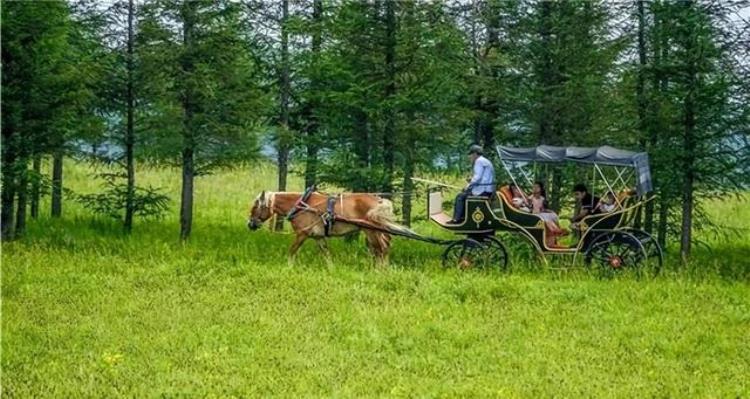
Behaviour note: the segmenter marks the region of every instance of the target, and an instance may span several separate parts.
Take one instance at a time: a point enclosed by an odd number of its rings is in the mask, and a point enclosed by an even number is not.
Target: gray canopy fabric
[[[566,161],[614,166],[623,166],[635,168],[637,190],[640,196],[652,191],[652,186],[648,155],[644,152],[634,152],[623,150],[608,146],[604,146],[596,148],[580,147],[562,147],[541,145],[537,147],[517,148],[502,146],[497,146],[497,151],[502,161],[549,162],[566,162]]]

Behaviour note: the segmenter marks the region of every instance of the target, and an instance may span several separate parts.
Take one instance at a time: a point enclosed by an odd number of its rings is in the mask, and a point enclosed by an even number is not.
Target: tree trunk
[[[669,209],[669,205],[668,200],[665,195],[660,198],[659,216],[657,230],[657,240],[661,248],[666,248],[667,231],[668,225]]]
[[[666,95],[668,88],[668,79],[665,71],[665,67],[668,63],[669,50],[668,39],[664,32],[664,21],[660,13],[654,12],[654,27],[656,34],[654,42],[654,58],[655,64],[654,85],[658,90],[660,98]],[[657,231],[657,241],[662,248],[666,248],[666,244],[671,195],[671,191],[667,190],[669,182],[665,179],[661,179],[661,168],[654,170],[653,184],[659,195],[659,209]],[[663,133],[672,127],[664,123],[661,119],[654,118],[654,121],[658,120],[660,124],[652,126],[651,139],[652,148],[659,148],[661,142],[659,139],[659,132]],[[652,110],[656,116],[660,116],[660,101],[656,101]],[[663,125],[664,129],[660,129]]]
[[[485,156],[490,158],[494,158],[494,153],[493,149],[494,145],[494,129],[491,121],[487,119],[483,125],[483,140],[482,145],[485,151]]]
[[[310,108],[308,111],[310,116],[307,128],[305,179],[305,187],[309,187],[316,183],[317,176],[318,156],[318,131],[319,125],[317,117],[317,113],[318,101],[316,96],[320,86],[317,68],[311,82],[311,87],[314,93]],[[323,9],[322,0],[313,0],[313,12],[312,16],[314,28],[312,38],[312,56],[316,67],[318,66],[322,41],[321,29]]]
[[[191,233],[192,227],[193,199],[194,191],[195,164],[194,155],[196,143],[193,118],[195,110],[194,95],[190,88],[190,84],[185,84],[185,90],[182,94],[183,120],[182,179],[180,217],[180,237],[183,241],[188,239]],[[190,55],[183,56],[181,68],[186,75],[192,74],[194,67],[192,56],[194,17],[195,10],[192,2],[188,1],[183,3],[182,9],[183,27],[183,51]]]
[[[695,113],[695,98],[699,89],[696,62],[693,54],[696,48],[695,32],[691,30],[688,34],[685,49],[688,55],[687,76],[687,93],[684,100],[684,118],[682,164],[683,181],[682,190],[682,215],[681,232],[680,253],[683,264],[688,261],[691,253],[692,235],[692,225],[693,197],[695,174],[695,152],[696,148],[695,137],[695,128],[696,124]],[[685,6],[692,6],[689,2]]]
[[[480,53],[477,35],[477,24],[476,22],[479,18],[480,13],[477,9],[478,4],[475,3],[472,7],[473,13],[469,16],[470,26],[471,57],[475,78],[479,81],[481,77],[481,71],[482,69],[479,61],[480,57]],[[482,139],[482,135],[483,115],[481,114],[483,107],[482,108],[483,99],[478,86],[474,97],[474,108],[476,115],[474,118],[474,122],[473,143],[480,144]]]
[[[653,56],[652,68],[652,90],[655,94],[659,93],[661,88],[660,84],[661,76],[662,60],[659,39],[657,35],[661,28],[660,22],[660,18],[657,13],[653,13],[654,22],[653,27],[655,39],[651,41],[653,48],[652,52]],[[652,151],[657,151],[658,141],[658,135],[657,124],[659,120],[660,108],[660,100],[657,99],[649,104],[651,118],[648,124],[648,149]],[[646,232],[653,233],[655,206],[656,208],[656,201],[650,201],[646,204],[644,225]],[[658,172],[655,167],[652,174],[652,181],[655,192],[659,190]]]
[[[482,105],[482,99],[480,95],[476,95],[474,101],[474,106],[477,114],[474,119],[474,125],[473,144],[481,144],[483,135],[483,126]]]
[[[181,240],[185,240],[189,238],[192,228],[193,197],[194,191],[194,178],[195,176],[193,147],[187,146],[182,150],[182,183],[181,198],[180,221],[180,236]]]
[[[34,155],[32,163],[33,175],[33,179],[31,183],[31,204],[30,209],[32,219],[37,219],[39,215],[39,208],[41,193],[40,181],[41,175],[41,155]]]
[[[542,47],[542,61],[541,72],[542,100],[540,105],[539,120],[539,144],[553,144],[552,133],[552,108],[550,99],[553,81],[552,61],[551,57],[552,11],[551,9],[552,5],[548,0],[541,3],[541,9],[540,16],[541,20],[540,27],[540,32]]]
[[[287,190],[288,161],[290,148],[289,114],[290,82],[290,72],[289,57],[288,38],[289,34],[287,25],[289,16],[289,0],[282,0],[281,37],[281,55],[280,78],[280,120],[281,134],[279,138],[278,151],[278,191],[282,192]],[[283,225],[283,218],[277,218],[275,228],[277,231],[282,229]]]
[[[653,231],[654,214],[655,208],[655,204],[653,200],[647,203],[645,208],[644,217],[644,230],[651,234]]]
[[[26,214],[28,202],[28,172],[26,169],[26,162],[24,159],[20,165],[20,169],[18,169],[18,177],[17,194],[18,198],[17,207],[15,231],[14,236],[19,237],[25,233],[26,223]]]
[[[686,263],[689,259],[691,253],[692,233],[692,221],[693,199],[693,184],[694,180],[692,172],[687,172],[684,178],[682,201],[681,245],[680,246],[680,252],[683,263]]]
[[[561,119],[557,113],[559,112],[555,92],[564,79],[555,67],[554,54],[554,41],[557,36],[552,34],[555,23],[555,16],[560,13],[555,11],[558,3],[547,1],[541,2],[539,33],[541,38],[541,70],[538,83],[541,87],[541,96],[539,116],[539,135],[538,144],[555,145],[561,145],[564,128],[561,124]],[[551,198],[550,205],[552,209],[559,211],[563,180],[563,168],[553,167],[551,171],[552,175],[552,186],[546,191]]]
[[[2,208],[0,212],[0,221],[2,232],[2,241],[12,240],[14,235],[14,203],[16,191],[15,189],[16,185],[14,169],[15,169],[15,156],[8,142],[7,135],[3,134],[4,141],[2,150],[3,154],[2,161]],[[3,127],[4,133],[5,133],[5,127]]]
[[[62,216],[62,199],[63,177],[63,154],[62,150],[57,150],[53,155],[52,183],[51,194],[51,216],[54,218]]]
[[[12,240],[14,233],[14,205],[16,181],[15,165],[17,153],[16,146],[14,142],[16,134],[13,122],[14,118],[5,117],[11,113],[3,115],[1,127],[2,143],[0,147],[0,160],[2,176],[0,220],[0,228],[3,241]],[[2,112],[10,112],[6,108]]]
[[[286,190],[287,185],[288,165],[288,158],[289,150],[288,146],[284,145],[285,146],[280,146],[278,156],[278,191],[282,192]],[[284,218],[276,218],[275,226],[274,227],[275,231],[279,231],[283,229],[283,222]]]
[[[396,93],[396,68],[395,64],[396,60],[396,25],[395,0],[385,0],[385,67],[386,78],[384,98],[385,103],[385,124],[383,140],[383,169],[384,173],[382,185],[382,191],[389,194],[393,189],[392,183],[394,171],[396,135],[395,116],[395,111],[393,100]],[[390,196],[386,193],[386,197]]]
[[[414,148],[416,144],[412,140],[405,149],[404,172],[403,184],[402,211],[402,223],[406,226],[410,226],[412,206],[412,196],[414,188],[412,179],[414,171],[414,163],[415,161],[413,155]]]
[[[682,215],[680,252],[682,261],[687,262],[690,256],[692,239],[692,215],[693,207],[694,175],[694,159],[695,145],[694,141],[695,115],[693,96],[693,87],[695,78],[694,71],[691,71],[691,91],[686,98],[685,103],[684,142],[682,170],[684,174],[682,192]]]
[[[15,215],[14,210],[14,206],[15,192],[4,183],[2,194],[2,212],[0,224],[2,222],[2,241],[8,241],[14,239],[14,219]]]
[[[134,0],[129,0],[128,5],[128,26],[127,49],[127,91],[126,95],[127,109],[127,121],[125,141],[125,149],[127,176],[126,203],[124,221],[123,226],[126,233],[130,233],[132,230],[134,211],[135,193],[135,171],[133,151],[134,151],[134,90],[133,86],[134,82],[134,51],[133,47],[134,41],[133,23],[134,13]]]
[[[481,144],[485,150],[485,156],[493,159],[494,134],[493,121],[498,117],[498,108],[497,101],[490,96],[481,102]],[[483,58],[486,59],[493,49],[499,51],[500,43],[499,35],[500,31],[500,11],[497,7],[497,3],[493,2],[484,3],[486,8],[485,18],[487,37],[486,47]],[[498,78],[497,67],[494,66],[490,69],[486,67],[478,69],[485,72],[490,76],[486,76],[493,80]]]
[[[305,187],[309,187],[317,183],[318,146],[315,140],[317,140],[317,121],[310,121],[307,130],[306,154],[305,167]]]
[[[638,124],[641,148],[646,149],[647,142],[646,138],[648,137],[646,115],[647,109],[647,102],[645,90],[645,77],[647,61],[646,53],[645,28],[645,15],[644,0],[637,0],[638,25],[637,40],[638,46],[639,66],[637,75],[636,92],[638,119]],[[637,210],[634,224],[636,228],[640,228],[643,215],[640,206]],[[646,212],[646,219],[649,219],[649,212]],[[649,226],[651,221],[646,221]],[[653,208],[652,207],[650,215],[652,215]],[[652,205],[650,201],[647,206]]]
[[[354,128],[356,137],[355,144],[356,165],[358,169],[358,175],[362,177],[353,182],[350,188],[356,192],[368,192],[373,189],[372,180],[364,177],[369,176],[369,172],[371,164],[370,153],[371,142],[367,116],[365,112],[361,110],[354,110]]]

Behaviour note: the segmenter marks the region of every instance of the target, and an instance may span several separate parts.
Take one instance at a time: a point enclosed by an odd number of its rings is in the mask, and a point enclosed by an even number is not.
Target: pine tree
[[[82,56],[85,42],[76,40],[76,27],[71,19],[68,5],[61,1],[40,3],[36,2],[9,2],[3,4],[3,52],[3,114],[3,152],[2,157],[3,167],[2,222],[3,236],[6,240],[22,234],[25,228],[30,184],[40,177],[28,168],[29,162],[36,163],[43,155],[51,153],[63,154],[67,140],[75,134],[73,128],[79,126],[92,99],[86,61]],[[60,157],[60,166],[55,161],[55,174],[53,178],[53,215],[59,214],[61,206],[61,176],[62,170]],[[36,199],[36,190],[32,184],[32,204]]]
[[[150,127],[152,145],[147,156],[161,158],[178,159],[182,170],[182,184],[180,210],[180,238],[186,240],[192,232],[194,184],[195,177],[208,173],[215,168],[236,161],[249,161],[256,158],[258,152],[256,136],[258,120],[263,111],[265,98],[258,90],[257,82],[252,81],[255,66],[243,40],[241,4],[226,1],[174,1],[145,3],[136,45],[142,65],[143,99],[145,110],[144,123]]]

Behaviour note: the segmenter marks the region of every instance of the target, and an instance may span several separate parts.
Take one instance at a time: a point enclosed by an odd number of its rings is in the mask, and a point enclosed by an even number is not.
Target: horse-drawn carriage
[[[549,231],[540,215],[521,210],[513,204],[509,185],[499,185],[491,197],[468,197],[465,206],[465,220],[459,224],[448,223],[450,218],[442,210],[444,184],[428,182],[427,211],[430,219],[443,228],[467,238],[450,242],[443,253],[444,266],[487,266],[504,268],[507,264],[507,251],[501,240],[497,238],[496,232],[509,232],[525,238],[542,259],[552,255],[572,255],[575,261],[581,255],[587,264],[597,264],[610,269],[636,268],[652,265],[658,268],[662,261],[662,250],[650,234],[633,226],[637,212],[650,199],[645,196],[651,191],[650,171],[647,154],[630,152],[609,147],[590,148],[541,146],[534,148],[514,148],[498,146],[497,151],[500,162],[514,186],[532,185],[530,168],[535,169],[541,164],[565,163],[570,162],[590,165],[593,170],[593,183],[600,179],[599,186],[606,187],[607,192],[615,193],[615,207],[611,212],[590,214],[577,223],[578,239],[576,243],[565,247],[547,245]],[[608,168],[613,169],[614,181],[604,170]]]
[[[507,249],[498,233],[510,233],[524,238],[543,260],[552,255],[571,255],[574,263],[581,256],[585,263],[602,266],[606,270],[642,270],[649,266],[658,271],[662,261],[662,250],[650,234],[635,227],[636,214],[643,205],[652,199],[646,196],[652,190],[648,155],[606,147],[593,148],[540,146],[533,148],[515,148],[498,146],[497,151],[500,163],[515,187],[531,186],[538,167],[566,163],[585,164],[592,167],[591,187],[602,187],[614,197],[614,208],[607,212],[590,214],[576,223],[577,241],[569,246],[549,246],[547,225],[541,215],[522,210],[513,203],[508,185],[499,185],[489,198],[482,196],[468,197],[465,202],[465,219],[460,223],[449,223],[450,217],[443,212],[443,190],[451,185],[420,179],[415,180],[427,183],[427,212],[429,219],[444,229],[465,237],[453,239],[442,239],[426,236],[392,222],[390,202],[368,193],[329,195],[319,193],[312,187],[301,193],[261,193],[254,201],[248,220],[248,227],[256,229],[273,215],[284,215],[291,223],[297,237],[289,250],[292,257],[307,238],[314,238],[325,252],[325,237],[345,235],[357,229],[365,230],[368,246],[379,260],[387,259],[391,234],[445,246],[442,256],[444,267],[506,268],[508,261]]]

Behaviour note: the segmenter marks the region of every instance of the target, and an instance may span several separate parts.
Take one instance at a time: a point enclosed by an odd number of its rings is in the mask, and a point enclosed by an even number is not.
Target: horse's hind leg
[[[316,243],[317,243],[320,250],[323,254],[326,261],[330,266],[332,262],[330,249],[329,251],[327,240],[324,238],[316,238]]]
[[[391,236],[383,233],[379,233],[378,237],[381,250],[381,262],[385,265],[387,265],[389,261],[389,256]]]
[[[388,261],[388,254],[390,241],[390,237],[387,235],[379,232],[371,231],[366,231],[365,234],[366,234],[367,242],[368,247],[374,256],[376,260],[379,265],[386,265]]]

